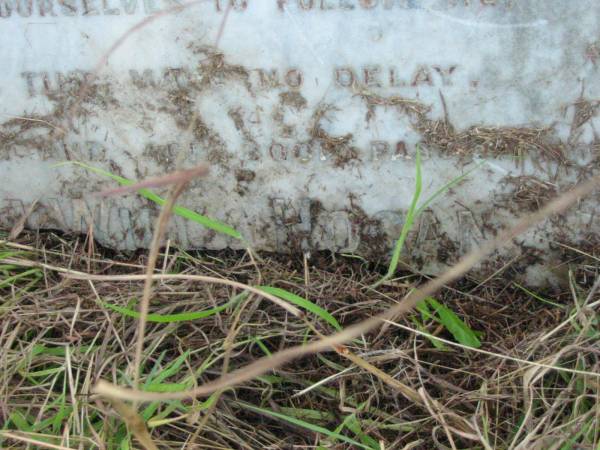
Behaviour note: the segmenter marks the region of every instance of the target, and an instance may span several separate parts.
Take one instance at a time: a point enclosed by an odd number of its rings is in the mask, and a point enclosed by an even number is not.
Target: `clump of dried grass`
[[[598,416],[594,405],[598,398],[598,347],[599,286],[585,286],[572,276],[570,288],[535,294],[556,304],[546,304],[503,279],[493,279],[481,286],[467,281],[448,286],[437,295],[483,335],[481,350],[460,348],[434,322],[417,329],[409,316],[379,335],[367,334],[347,347],[359,357],[358,366],[336,352],[305,357],[222,393],[212,408],[203,408],[200,400],[186,401],[169,413],[170,402],[160,404],[146,423],[153,441],[159,448],[285,448],[296,446],[330,445],[348,449],[347,445],[276,416],[251,409],[248,404],[332,430],[354,413],[363,433],[386,448],[463,448],[475,445],[491,448],[551,448],[556,442],[598,445]],[[113,255],[73,237],[27,234],[17,243],[1,243],[0,252],[21,252],[10,257],[1,280],[36,267],[40,275],[30,286],[27,276],[2,286],[0,379],[2,420],[13,431],[3,434],[3,448],[22,448],[24,439],[41,440],[66,448],[112,448],[115,437],[123,436],[122,419],[91,393],[91,387],[99,378],[121,383],[135,375],[128,344],[137,338],[135,321],[105,308],[104,303],[125,306],[142,295],[142,283],[65,279],[69,270],[113,276],[142,272],[147,263],[145,255]],[[374,290],[368,287],[381,277],[377,267],[358,260],[319,254],[310,262],[264,254],[259,261],[244,252],[197,253],[193,255],[171,248],[159,253],[157,273],[205,275],[248,284],[269,283],[302,295],[331,312],[344,327],[370,317],[403,299],[421,277],[409,273]],[[174,384],[193,380],[191,387],[207,382],[272,352],[304,342],[309,331],[306,324],[276,305],[253,297],[206,320],[167,324],[149,323],[144,340],[142,385],[180,357],[186,362],[164,382]],[[149,309],[154,313],[164,314],[208,309],[238,294],[239,290],[220,284],[201,284],[184,278],[157,283]],[[13,422],[18,413],[37,424],[58,414],[62,403],[73,410],[55,427],[38,431],[18,429]],[[434,346],[423,330],[447,341],[444,351]],[[457,430],[451,415],[467,420],[470,432]],[[316,333],[329,333],[325,325],[313,321]],[[37,351],[40,347],[64,350],[64,354]],[[340,433],[357,440],[356,433],[345,427]],[[554,365],[571,371],[553,370]]]
[[[407,312],[424,293],[411,293],[422,277],[411,273],[373,289],[380,274],[376,268],[355,260],[331,261],[331,255],[310,264],[265,255],[258,261],[251,252],[193,255],[167,247],[163,253],[122,259],[95,249],[90,235],[85,243],[52,235],[28,235],[19,242],[0,241],[2,313],[0,369],[1,414],[7,429],[0,432],[6,448],[17,448],[25,443],[52,448],[128,448],[132,433],[145,448],[274,448],[338,446],[352,437],[365,448],[454,448],[476,445],[483,448],[546,448],[557,443],[597,447],[598,412],[588,400],[598,398],[598,282],[586,291],[571,277],[568,291],[552,293],[553,302],[537,303],[542,297],[493,278],[477,285],[449,284],[498,243],[475,254],[443,279],[426,284],[425,293],[443,288],[438,297],[462,311],[466,321],[483,333],[484,349],[469,349],[441,336],[442,330],[435,322],[415,325],[413,316],[401,321],[392,312]],[[448,120],[434,121],[427,118],[428,108],[411,100],[364,95],[371,111],[376,106],[395,106],[413,117],[426,142],[454,154],[479,152],[520,157],[532,149],[551,159],[562,160],[562,151],[547,140],[549,130],[474,128],[458,134]],[[211,308],[239,295],[235,287],[264,282],[298,292],[332,313],[350,331],[325,338],[327,327],[253,295],[205,320],[133,326],[133,320],[113,308],[130,306],[133,298],[143,297],[142,323],[147,320],[146,307],[159,314]],[[156,403],[139,411],[104,391],[114,407],[110,410],[91,387],[101,379],[163,391],[145,397],[185,400]],[[227,66],[219,52],[209,54],[205,68],[208,83],[225,76],[247,77],[244,69]],[[159,17],[154,15],[128,30],[97,64],[94,76],[129,35]],[[148,276],[143,290],[134,276],[115,278],[146,270],[160,281],[150,299]],[[209,385],[214,379],[225,380],[204,403],[196,399],[197,385]],[[91,86],[85,84],[65,115],[73,117]],[[378,324],[377,314],[391,325],[375,336],[367,333]],[[279,349],[290,347],[299,351],[275,364]],[[266,354],[257,377],[243,374]],[[573,199],[563,201],[536,217],[563,210]],[[230,282],[197,285],[198,275]],[[319,338],[310,351],[301,350],[311,333]],[[239,383],[226,383],[229,371],[237,372]],[[137,353],[132,361],[128,343],[137,342]],[[168,392],[184,390],[193,393],[179,396]],[[160,275],[172,272],[180,274],[176,279]],[[334,352],[316,354],[330,346],[332,342]]]
[[[423,134],[425,143],[441,149],[448,154],[462,156],[476,154],[484,156],[509,156],[518,161],[531,154],[561,163],[567,163],[560,144],[552,143],[551,129],[535,128],[505,127],[484,127],[476,126],[457,133],[452,126],[445,121],[421,120],[417,127]]]
[[[411,119],[413,128],[421,135],[423,144],[440,151],[444,154],[461,157],[468,157],[474,155],[497,157],[513,157],[517,163],[523,161],[525,157],[530,156],[535,160],[540,159],[548,160],[567,165],[568,161],[564,153],[564,145],[554,138],[552,128],[518,127],[504,127],[474,126],[461,131],[456,130],[451,122],[443,96],[441,100],[445,113],[443,119],[434,119],[430,117],[432,107],[418,100],[395,96],[380,96],[357,84],[353,88],[357,95],[364,100],[368,109],[367,120],[373,116],[377,107],[395,108]],[[576,113],[575,122],[583,125],[595,112],[598,105],[587,101],[576,103]]]
[[[514,190],[510,195],[510,199],[516,206],[516,211],[535,211],[537,210],[557,195],[558,189],[556,185],[533,176],[507,176],[503,181],[512,186]]]

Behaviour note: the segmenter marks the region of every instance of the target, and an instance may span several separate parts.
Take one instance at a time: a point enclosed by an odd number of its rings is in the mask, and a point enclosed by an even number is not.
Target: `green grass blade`
[[[329,422],[335,420],[337,417],[332,413],[327,411],[323,411],[312,409],[301,408],[287,407],[281,407],[280,412],[285,415],[301,420],[308,420],[320,422]],[[334,431],[339,433],[339,430]]]
[[[3,288],[7,286],[11,286],[21,279],[29,277],[32,274],[36,280],[41,278],[42,274],[40,270],[36,268],[37,269],[30,269],[18,274],[9,277],[4,279],[5,280],[0,281],[0,288]]]
[[[417,330],[423,332],[425,337],[429,340],[434,347],[439,350],[444,351],[448,350],[445,344],[439,340],[434,337],[431,337],[427,329],[416,317],[412,317],[411,320],[413,324]],[[439,322],[438,320],[435,321]]]
[[[412,200],[403,225],[400,236],[396,242],[390,263],[386,275],[371,287],[376,287],[391,278],[396,273],[404,243],[416,217],[417,205],[421,194],[422,188],[421,158],[420,153],[420,149],[417,145],[416,160],[416,174],[415,189]]]
[[[545,303],[561,309],[566,309],[564,305],[559,304],[546,299],[533,292],[529,290],[517,283],[513,283],[514,287],[515,286],[533,298],[543,303]]]
[[[371,437],[363,431],[359,421],[356,416],[356,414],[352,414],[347,421],[345,419],[345,426],[360,439],[361,442],[370,448],[374,450],[379,450],[381,447],[378,441]]]
[[[274,295],[316,315],[328,323],[336,329],[341,330],[342,328],[338,321],[326,310],[304,298],[283,289],[269,286],[259,286],[258,288],[269,294]]]
[[[460,176],[456,177],[441,187],[432,194],[417,210],[415,214],[415,217],[421,214],[425,210],[441,195],[462,181],[467,177],[487,163],[483,162],[464,174]]]
[[[345,428],[349,429],[361,442],[370,448],[374,450],[379,450],[380,446],[378,442],[365,433],[364,432],[357,417],[357,413],[363,411],[367,403],[363,402],[357,407],[355,412],[347,416],[339,426],[334,430],[336,433],[340,433]]]
[[[422,321],[425,322],[423,321],[434,319],[434,317],[431,312],[427,303],[426,300],[422,300],[416,304],[415,308],[421,315]]]
[[[178,373],[180,368],[189,356],[192,350],[187,350],[177,358],[169,363],[166,367],[156,374],[156,376],[148,377],[148,381],[147,384],[159,384]]]
[[[197,312],[184,313],[167,315],[153,314],[148,314],[147,319],[148,322],[159,323],[173,323],[197,320],[212,316],[226,309],[230,304],[226,304],[219,307]],[[138,311],[133,310],[115,305],[113,305],[106,303],[102,303],[105,307],[128,317],[139,319],[140,315]]]
[[[191,411],[198,412],[203,411],[211,407],[220,397],[222,393],[220,392],[215,392],[206,400],[198,404],[192,408],[185,406],[180,401],[174,402],[159,414],[146,420],[149,428],[155,428],[172,422],[172,419],[167,418],[172,412],[178,409],[187,413]]]
[[[119,449],[122,450],[131,450],[130,443],[130,437],[128,434],[127,437],[125,437],[120,440],[120,444]]]
[[[328,438],[347,443],[363,449],[372,450],[370,447],[354,440],[348,437],[314,424],[270,410],[258,407],[242,402],[238,402],[239,405],[252,411],[286,421],[292,424],[322,435],[327,436]]]
[[[186,408],[180,401],[173,401],[169,402],[154,402],[149,405],[141,414],[143,418],[147,423],[148,427],[153,427],[150,422],[161,421],[176,411],[187,412],[190,408]],[[156,414],[157,410],[164,404],[165,405],[158,414]]]
[[[429,335],[425,326],[424,323],[429,320],[433,320],[439,323],[440,322],[435,315],[430,309],[427,302],[427,299],[424,299],[416,304],[415,308],[421,315],[421,323],[416,317],[412,317],[411,319],[413,323],[418,330],[423,332]],[[436,348],[440,350],[447,350],[445,344],[437,339],[427,336],[427,338],[432,344]]]
[[[180,206],[173,207],[173,213],[213,230],[219,233],[227,235],[236,239],[243,240],[241,233],[229,226],[223,223]],[[123,186],[131,186],[136,182],[112,173],[80,162],[65,162],[54,167],[70,164],[78,166],[102,176],[110,178]],[[141,189],[137,191],[141,196],[161,206],[165,204],[166,200],[156,194],[148,189]]]
[[[272,354],[270,350],[268,348],[262,341],[259,337],[255,337],[254,341],[263,352],[267,356],[272,356]]]
[[[165,393],[180,392],[185,390],[189,388],[189,383],[153,383],[144,387],[144,390],[148,392],[160,392]]]
[[[34,357],[40,355],[56,356],[61,357],[66,357],[66,347],[62,346],[52,347],[47,347],[41,344],[34,344],[32,347],[31,356]],[[72,350],[73,353],[83,354],[89,350],[93,350],[99,348],[99,345],[82,345],[77,347],[73,347]]]
[[[471,170],[460,176],[456,177],[438,189],[418,207],[417,206],[422,190],[422,176],[420,148],[417,145],[416,160],[416,172],[415,189],[412,200],[403,225],[400,236],[396,242],[388,270],[385,276],[371,287],[376,287],[393,277],[397,269],[402,251],[407,237],[417,217],[424,211],[441,195],[462,181],[471,174],[485,164],[485,162],[479,164]]]
[[[66,404],[65,396],[63,393],[59,398],[59,409],[57,413],[52,418],[52,428],[54,433],[58,433],[61,429],[63,425],[71,414],[73,410],[72,406]]]
[[[6,259],[9,258],[14,258],[22,256],[27,256],[27,252],[8,250],[10,251],[4,251],[0,252],[0,260]]]
[[[213,308],[197,312],[191,312],[165,315],[157,314],[148,314],[147,319],[148,322],[157,323],[174,323],[198,320],[215,315],[225,310],[235,302],[231,301],[218,307]],[[105,307],[128,317],[139,319],[140,315],[139,312],[131,309],[103,302],[102,305]]]
[[[63,372],[65,369],[64,365],[59,367],[51,368],[43,370],[36,371],[30,372],[20,372],[22,376],[26,377],[37,378],[43,378]]]
[[[451,310],[434,299],[430,297],[426,301],[435,309],[440,321],[459,343],[466,346],[477,348],[481,347],[481,343],[474,331]]]
[[[146,385],[154,380],[157,375],[161,370],[161,365],[163,360],[167,354],[167,350],[164,350],[157,358],[154,363],[150,371],[146,376]]]
[[[27,432],[31,430],[31,425],[24,414],[20,410],[16,410],[9,414],[8,422],[12,422],[14,426],[15,426],[17,430]]]

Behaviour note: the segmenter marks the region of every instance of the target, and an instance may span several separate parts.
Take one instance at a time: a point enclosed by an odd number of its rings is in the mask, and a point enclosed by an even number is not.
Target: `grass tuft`
[[[194,442],[199,447],[230,449],[244,442],[245,448],[285,448],[294,445],[312,448],[435,448],[439,444],[452,448],[439,417],[451,423],[449,431],[456,448],[597,448],[600,441],[598,409],[599,387],[597,344],[600,340],[600,286],[592,284],[600,270],[588,256],[573,252],[571,285],[562,290],[533,290],[509,283],[500,275],[480,286],[477,281],[456,283],[423,302],[414,316],[405,318],[379,336],[371,333],[352,343],[352,359],[333,352],[306,357],[269,372],[243,385],[190,401],[171,400],[147,402],[137,411],[141,421],[128,417],[143,440],[142,422],[157,448],[182,448],[201,427]],[[123,275],[142,272],[145,255],[121,255],[119,260],[99,248],[91,254],[75,239],[69,240],[50,234],[38,236],[25,232],[18,243],[0,243],[1,281],[11,280],[0,287],[0,385],[2,389],[0,447],[9,449],[53,447],[68,448],[140,449],[137,438],[109,405],[96,402],[89,390],[99,378],[130,387],[134,381],[127,345],[135,336],[133,299],[141,297],[141,283],[63,278],[64,270]],[[304,319],[231,284],[203,284],[183,278],[156,284],[144,347],[141,388],[147,392],[168,393],[186,391],[259,358],[274,355],[281,348],[303,344],[312,333]],[[364,289],[378,281],[380,272],[364,261],[319,254],[308,267],[300,259],[266,254],[252,261],[246,252],[193,253],[172,249],[158,256],[168,272],[217,277],[256,287],[298,308],[332,330],[343,329],[380,311],[385,305],[402,301],[421,277],[401,272],[405,284],[383,284],[375,289]],[[463,418],[480,431],[476,441],[453,432]],[[13,277],[35,268],[38,272],[17,279]],[[285,288],[273,287],[285,279]]]

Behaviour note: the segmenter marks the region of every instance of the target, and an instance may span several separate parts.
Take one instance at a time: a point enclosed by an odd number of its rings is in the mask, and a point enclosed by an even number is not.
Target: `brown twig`
[[[162,176],[150,178],[132,185],[131,185],[102,191],[96,195],[103,196],[112,196],[135,192],[141,189],[161,187],[174,184],[175,183],[187,183],[197,177],[208,175],[209,170],[208,166],[203,164],[191,169],[183,170],[175,172]]]
[[[110,57],[119,48],[124,44],[131,35],[162,17],[170,14],[179,12],[185,9],[203,2],[203,0],[197,0],[183,5],[179,5],[156,13],[142,20],[125,31],[111,46],[102,56],[98,61],[92,70],[90,76],[85,78],[82,84],[76,99],[66,115],[66,121],[68,125],[76,113],[78,109],[89,90],[93,81],[97,78],[98,74],[107,63]]]
[[[152,393],[123,388],[102,380],[94,387],[94,392],[107,397],[143,401],[184,399],[207,395],[221,389],[248,381],[270,370],[281,366],[288,362],[301,357],[335,348],[380,326],[383,321],[395,319],[411,310],[422,299],[433,294],[445,285],[461,277],[484,258],[500,247],[508,244],[516,237],[532,226],[544,220],[551,215],[564,212],[580,198],[593,192],[600,183],[600,176],[596,176],[560,196],[538,211],[523,218],[512,228],[501,233],[495,238],[467,255],[442,275],[426,283],[423,287],[412,292],[404,301],[381,313],[330,336],[319,339],[308,344],[294,347],[281,351],[269,357],[263,358],[218,379],[191,390],[173,393]]]
[[[158,448],[151,438],[150,434],[143,420],[135,410],[128,405],[118,399],[111,399],[111,403],[114,409],[118,412],[120,416],[127,425],[129,430],[143,446],[147,450],[158,450]]]
[[[165,204],[162,209],[158,219],[149,254],[149,258],[147,266],[142,299],[140,306],[137,338],[135,350],[134,369],[134,385],[138,390],[142,366],[142,356],[144,339],[150,300],[152,293],[153,275],[155,270],[161,243],[166,230],[171,213],[177,199],[184,190],[189,180],[179,181],[173,188]]]
[[[182,280],[196,281],[217,284],[226,285],[248,291],[268,300],[284,309],[296,317],[301,319],[305,316],[303,312],[294,306],[258,288],[239,282],[222,278],[197,275],[169,274],[153,274],[151,277],[153,281]],[[148,275],[96,275],[58,268],[32,264],[25,262],[21,264],[32,267],[43,267],[51,270],[58,269],[66,278],[78,280],[105,281],[143,281],[147,279]],[[13,258],[6,258],[1,260],[1,262],[19,263],[21,262]]]

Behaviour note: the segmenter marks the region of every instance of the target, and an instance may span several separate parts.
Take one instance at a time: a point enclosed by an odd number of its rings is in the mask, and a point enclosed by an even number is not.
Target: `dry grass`
[[[438,150],[444,155],[466,158],[476,155],[491,157],[503,157],[512,158],[517,163],[522,163],[527,156],[535,155],[534,161],[538,159],[551,161],[564,165],[568,164],[563,144],[553,137],[553,128],[473,126],[464,130],[457,130],[453,125],[448,113],[443,95],[439,99],[444,108],[444,119],[434,119],[430,118],[431,106],[416,100],[397,96],[385,97],[373,93],[356,84],[353,88],[356,95],[364,100],[368,108],[367,119],[374,117],[376,107],[394,108],[411,119],[413,128],[422,136],[422,143],[427,147]],[[597,103],[582,100],[575,104],[576,111],[573,131],[592,117],[598,107]]]
[[[558,189],[556,185],[549,182],[541,180],[533,176],[507,176],[503,181],[508,184],[513,186],[514,190],[510,195],[511,204],[513,202],[515,212],[522,211],[536,211],[557,195]]]
[[[358,359],[331,352],[306,357],[206,399],[145,403],[136,416],[91,394],[91,387],[101,379],[132,386],[136,371],[132,349],[137,335],[136,320],[107,308],[106,304],[127,306],[142,296],[143,282],[80,280],[65,277],[70,270],[105,275],[142,274],[147,264],[147,255],[115,255],[73,237],[27,234],[16,243],[1,243],[0,310],[0,419],[4,424],[2,448],[42,448],[26,442],[37,441],[59,448],[143,448],[127,431],[123,417],[137,436],[146,426],[157,448],[359,448],[337,437],[306,428],[306,423],[333,431],[344,423],[338,434],[370,448],[525,448],[597,448],[600,442],[600,412],[598,408],[600,360],[598,311],[600,296],[592,282],[599,268],[589,254],[580,256],[583,262],[565,289],[534,294],[508,282],[510,270],[480,286],[475,279],[448,286],[436,296],[481,334],[481,349],[462,348],[437,324],[414,315],[395,322],[382,333],[367,334],[347,347]],[[193,388],[278,350],[301,344],[316,334],[330,334],[331,327],[312,316],[298,319],[276,304],[249,295],[213,316],[193,321],[147,324],[140,384],[147,390],[173,391]],[[425,280],[409,273],[376,289],[368,288],[381,277],[381,268],[355,259],[319,254],[306,264],[301,259],[263,254],[259,261],[247,253],[230,252],[189,254],[170,248],[160,252],[156,274],[202,275],[250,285],[271,284],[297,293],[326,309],[345,327],[375,315],[401,301],[412,287]],[[158,282],[149,309],[161,315],[211,309],[226,302],[242,292],[226,284],[205,284],[183,278]],[[436,346],[424,332],[437,336]]]
[[[574,253],[564,289],[535,293],[510,282],[511,266],[496,277],[449,284],[469,266],[465,264],[437,284],[409,271],[374,288],[384,268],[351,258],[319,253],[309,261],[292,257],[229,252],[190,254],[167,245],[160,253],[120,255],[96,247],[91,237],[27,233],[17,240],[18,231],[0,242],[0,439],[1,448],[112,449],[147,448],[228,449],[357,448],[380,449],[600,449],[600,346],[598,253],[566,246],[565,250]],[[372,113],[376,107],[395,107],[410,116],[426,144],[453,155],[502,155],[522,159],[528,152],[563,163],[563,154],[546,129],[476,127],[457,133],[449,119],[434,121],[428,117],[429,107],[401,97],[386,98],[359,91]],[[441,288],[436,299],[460,314],[469,328],[478,332],[481,348],[459,345],[439,323],[420,313],[393,318],[391,312],[406,312],[418,299],[414,286]],[[142,21],[125,32],[96,64],[92,74],[59,112],[66,129],[95,88],[98,75],[111,54],[133,33],[164,15],[185,8],[178,6]],[[278,286],[312,301],[332,316],[304,314],[251,286]],[[138,387],[160,399],[140,404],[94,393],[101,380],[123,387]],[[226,65],[222,55],[195,48],[205,56],[206,86],[219,77],[247,77],[244,68]],[[26,125],[65,131],[42,117],[10,124],[15,128],[1,132],[0,140],[15,140]],[[324,341],[349,344],[319,352],[299,351],[284,364],[271,364],[284,349],[299,349],[310,340],[321,351]],[[318,124],[327,111],[318,110],[311,133],[331,148],[347,147],[349,136],[329,137]],[[536,196],[553,196],[535,184],[516,185],[521,200],[537,210]],[[201,120],[184,108],[184,125],[204,140],[208,132]],[[574,125],[582,123],[597,109],[597,104],[578,103]],[[207,398],[192,394],[216,381],[218,385]],[[379,323],[374,317],[389,319],[378,333],[367,332]],[[243,372],[262,363],[261,375],[251,377]],[[172,100],[186,106],[190,100],[174,91]],[[220,383],[231,373],[238,374],[239,383]],[[335,334],[334,324],[354,332]],[[143,320],[130,317],[140,308]],[[224,29],[228,9],[215,44]]]

